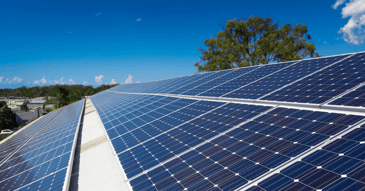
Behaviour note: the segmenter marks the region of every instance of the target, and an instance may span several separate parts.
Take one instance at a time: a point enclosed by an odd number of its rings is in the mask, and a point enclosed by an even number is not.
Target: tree
[[[299,24],[297,24],[294,28],[288,23],[281,27],[270,18],[264,19],[260,17],[248,17],[246,21],[242,19],[237,20],[235,19],[227,21],[225,26],[223,26],[223,31],[219,31],[216,38],[205,39],[204,43],[209,49],[205,50],[200,47],[198,50],[201,51],[202,55],[199,62],[194,65],[198,68],[198,72],[207,71],[211,71],[227,69],[238,67],[255,66],[253,65],[267,64],[274,61],[280,62],[296,60],[300,60],[307,56],[314,57],[318,57],[322,56],[315,52],[316,48],[312,42],[307,42],[307,40],[311,40],[311,36],[308,33],[307,26]]]
[[[16,121],[16,114],[13,113],[9,107],[5,106],[4,107],[0,109],[0,130],[7,129],[11,129],[19,126],[17,122]]]
[[[59,108],[60,108],[69,104],[69,97],[68,99],[69,92],[66,88],[62,86],[56,85],[55,89],[57,97],[57,101],[58,100],[55,106],[57,110]]]
[[[28,102],[25,101],[20,107],[21,107],[21,111],[28,111],[29,110],[27,104],[28,106]]]
[[[6,106],[7,105],[6,101],[0,101],[0,109],[4,106]]]

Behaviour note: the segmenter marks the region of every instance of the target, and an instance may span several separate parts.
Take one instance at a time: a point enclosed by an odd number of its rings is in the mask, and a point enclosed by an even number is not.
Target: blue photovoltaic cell
[[[204,190],[209,188],[213,188],[215,184],[220,184],[217,189],[233,189],[238,187],[247,181],[242,177],[236,176],[231,170],[225,170],[223,165],[227,165],[231,162],[235,162],[240,159],[230,157],[231,155],[229,151],[217,152],[220,148],[212,144],[199,146],[196,150],[202,153],[193,150],[177,157],[180,153],[189,149],[207,140],[217,136],[221,132],[227,131],[236,125],[268,109],[270,107],[244,105],[242,104],[227,104],[215,110],[178,127],[174,128],[171,125],[172,130],[134,148],[118,155],[122,165],[128,177],[128,173],[134,176],[141,173],[144,170],[148,170],[152,167],[160,164],[170,158],[175,157],[172,161],[158,167],[146,174],[140,175],[130,182],[134,190],[149,189],[155,189],[159,190],[166,189],[173,189]],[[225,141],[218,138],[210,142],[218,143]],[[159,130],[159,126],[157,124],[154,131]],[[225,145],[233,144],[226,141]],[[134,170],[139,166],[141,170]],[[211,177],[211,179],[203,179],[206,177]],[[225,117],[230,116],[230,121]],[[210,156],[209,160],[206,156]]]
[[[301,190],[330,190],[334,191],[339,190],[365,190],[365,167],[364,163],[365,155],[365,144],[363,144],[365,140],[365,130],[363,125],[361,128],[357,128],[351,132],[334,141],[328,145],[301,160],[286,168],[280,172],[265,180],[259,183],[257,187],[251,188],[251,190]],[[336,122],[348,125],[354,124],[365,118],[362,116],[353,116],[347,115],[336,120]]]
[[[208,75],[207,75],[203,78],[192,83],[175,90],[171,92],[168,93],[172,94],[183,94],[187,91],[197,87],[198,86],[203,85],[208,82],[215,79],[230,73],[234,71],[235,70],[224,70],[223,71],[211,72],[206,74],[210,74]]]
[[[270,107],[189,99],[150,95],[148,93],[191,95],[245,99],[253,99],[308,103],[322,103],[362,83],[363,53],[352,55],[344,55],[299,61],[205,73],[158,81],[134,84],[123,84],[109,90],[119,92],[147,93],[147,94],[129,94],[110,92],[102,92],[90,97],[102,121],[124,171],[134,190],[235,190],[291,160],[340,132],[348,130],[350,126],[363,120],[362,116],[278,107],[274,109]],[[365,140],[365,129],[359,128],[281,171],[267,178],[248,190],[358,190],[363,188],[365,179],[363,144]],[[360,87],[329,104],[352,106],[363,106],[364,88]]]
[[[361,86],[355,90],[350,92],[349,93],[344,95],[329,103],[327,104],[332,105],[336,105],[351,106],[355,106],[355,107],[359,106],[363,107],[365,104],[365,86]]]
[[[365,53],[359,53],[335,64],[321,71],[284,88],[265,97],[261,98],[261,100],[271,100],[289,102],[314,103],[322,103],[356,86],[365,81],[363,75],[365,67],[364,62],[364,57]],[[341,105],[346,103],[346,101],[339,99],[334,101],[329,104],[337,105]],[[330,58],[321,58],[318,60],[325,60]]]
[[[204,84],[198,86],[190,90],[183,93],[181,94],[186,95],[195,95],[206,96],[217,97],[217,95],[215,95],[215,92],[209,92],[207,91],[215,87],[223,84],[228,82],[229,81],[242,75],[257,69],[261,66],[256,66],[258,67],[249,67],[237,69],[232,69],[232,72],[230,72],[227,74],[217,78]],[[226,70],[229,71],[231,70]]]
[[[224,169],[221,164],[212,169],[205,166],[202,160],[209,156],[213,156],[209,161],[213,163],[220,161],[227,166],[231,161],[236,162],[235,157],[229,160],[223,161],[227,153],[223,152],[218,154],[216,150],[196,155],[190,152],[184,154],[179,157],[179,154],[183,153],[207,140],[211,139],[228,130],[268,109],[269,107],[239,104],[229,104],[221,105],[224,103],[205,101],[190,102],[185,108],[175,109],[160,118],[155,119],[149,123],[136,128],[122,135],[111,138],[112,143],[127,177],[136,179],[133,184],[134,190],[153,189],[161,190],[164,189],[170,189],[177,190],[186,188],[191,189],[196,189],[213,188],[215,184],[220,183],[217,189],[230,189],[237,188],[247,180],[240,176],[232,175],[233,171],[227,170],[220,172],[220,168]],[[104,100],[102,95],[90,97],[100,114],[112,108],[112,106],[102,108],[97,105],[103,105]],[[155,174],[140,174],[145,170],[165,168],[171,168],[171,171],[160,171]],[[182,157],[185,161],[177,164],[169,162],[162,166],[160,164],[172,159],[175,161]],[[162,108],[175,104],[187,102],[184,98],[163,106]],[[219,178],[220,174],[214,174],[217,172],[228,175],[226,179]],[[189,165],[198,164],[202,164],[194,168],[188,168]],[[203,150],[211,148],[204,145],[199,147]],[[195,170],[200,168],[204,169],[201,174]],[[203,178],[208,176],[213,180],[207,180]],[[224,145],[233,144],[226,141]],[[213,112],[205,113],[213,109]],[[216,140],[217,143],[224,140]],[[105,114],[105,118],[110,117]],[[174,173],[174,177],[170,176]]]
[[[237,98],[250,99],[256,99],[261,97],[265,95],[270,92],[274,91],[301,78],[333,63],[341,59],[346,56],[339,56],[335,57],[331,57],[324,59],[313,59],[301,61],[291,66],[266,77],[254,83],[252,83],[240,89],[229,94],[224,96],[225,97]]]
[[[29,125],[25,128],[18,132],[3,143],[0,146],[0,154],[1,152],[0,159],[0,164],[2,163],[5,158],[9,156],[18,148],[41,129],[51,120],[59,113],[62,109],[54,111],[51,112]]]
[[[70,164],[69,164],[71,153],[80,119],[84,101],[82,100],[65,107],[55,118],[33,137],[23,145],[9,158],[0,167],[0,190],[62,190],[64,185],[67,170]]]
[[[238,77],[212,89],[206,92],[198,95],[203,96],[221,97],[219,96],[227,97],[223,95],[229,94],[226,96],[232,97],[230,93],[231,92],[246,85],[255,81],[259,79],[275,72],[294,63],[295,62],[288,62],[284,63],[274,64],[265,65],[254,70],[246,74],[244,74]]]

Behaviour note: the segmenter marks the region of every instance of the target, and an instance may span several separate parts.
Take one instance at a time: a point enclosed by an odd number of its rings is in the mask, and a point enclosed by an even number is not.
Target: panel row
[[[330,105],[361,106],[365,105],[363,94],[365,94],[362,87],[355,92],[348,91],[365,82],[365,78],[363,76],[365,72],[365,53],[350,54],[298,61],[264,65],[262,66],[249,67],[198,74],[176,78],[157,81],[133,84],[123,84],[113,88],[110,91],[133,93],[148,93],[175,94],[195,96],[222,97],[240,99],[256,99],[272,101],[323,104],[335,97],[347,92],[352,92],[339,99],[331,101]]]
[[[323,112],[308,110],[290,109],[281,107],[275,108],[264,106],[194,100],[145,95],[141,99],[139,95],[104,92],[91,97],[92,101],[98,112],[106,129],[126,175],[134,190],[234,190],[287,162],[313,147],[364,119],[362,116]],[[139,101],[133,102],[135,96]]]
[[[22,146],[4,163],[0,167],[0,190],[62,190],[64,185],[67,170],[70,165],[70,159],[79,122],[83,109],[83,99],[66,107],[47,125],[33,137]]]

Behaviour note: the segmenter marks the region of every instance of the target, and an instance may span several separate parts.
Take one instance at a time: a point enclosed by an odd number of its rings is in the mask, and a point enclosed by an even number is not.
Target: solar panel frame
[[[254,186],[264,181],[292,165],[306,157],[312,154],[326,146],[332,143],[340,137],[346,135],[351,132],[355,129],[364,124],[365,124],[365,118],[351,125],[350,126],[334,135],[320,143],[314,146],[313,147],[294,158],[279,166],[272,171],[269,172],[259,177],[253,181],[248,184],[241,187],[237,190],[248,190],[253,189]]]
[[[260,100],[260,99],[277,91],[292,84],[308,77],[326,69],[336,64],[335,62],[317,71],[315,71],[296,80],[288,84],[277,90],[268,93],[262,96],[257,99],[244,99],[226,98],[222,98],[223,96],[218,98],[212,97],[213,98],[202,96],[182,96],[183,92],[180,92],[179,95],[170,95],[165,93],[170,91],[175,91],[173,87],[169,87],[162,92],[156,94],[154,93],[144,93],[150,95],[164,95],[172,97],[203,100],[211,101],[214,99],[219,101],[217,102],[223,102],[234,101],[251,104],[264,104],[272,106],[283,105],[279,107],[286,107],[290,108],[301,107],[302,109],[307,107],[311,110],[316,108],[319,111],[326,108],[333,109],[337,107],[340,113],[345,113],[346,109],[348,111],[365,111],[360,109],[355,110],[351,107],[345,106],[338,106],[332,107],[327,106],[328,101],[321,103],[315,104],[283,102],[279,101]],[[349,127],[345,128],[346,129],[341,130],[329,138],[324,141],[328,141],[325,143],[322,142],[312,147],[307,151],[304,152],[298,156],[294,157],[284,164],[269,172],[261,176],[256,179],[250,183],[250,186],[245,185],[245,187],[239,188],[248,188],[251,190],[259,189],[261,188],[251,187],[253,183],[252,182],[259,183],[261,179],[270,180],[267,178],[272,177],[275,171],[283,168],[296,160],[304,157],[309,155],[314,152],[318,151],[320,149],[325,145],[330,144],[335,139],[350,132],[352,132],[355,127],[361,124],[365,123],[365,119],[361,119],[363,120],[357,122]],[[282,185],[285,186],[287,184],[288,180],[281,176],[274,175],[273,180],[275,180],[274,183],[276,183],[280,180]],[[152,170],[162,166],[182,155],[178,155],[161,164],[156,165],[151,169],[146,170],[146,172],[151,172]],[[205,78],[205,77],[201,78],[195,78],[195,80],[191,80],[189,84],[193,84]],[[343,54],[347,55],[339,61],[347,59],[356,54]],[[348,92],[335,96],[334,100],[347,94]],[[132,176],[130,181],[134,180],[133,178],[140,178],[136,177],[142,173]],[[247,84],[243,86],[231,91],[235,91],[249,85]],[[350,118],[343,121],[343,123],[349,123]],[[296,64],[300,62],[300,61],[292,64],[286,67],[287,68]],[[186,153],[194,149],[191,148],[183,152]],[[143,144],[141,143],[129,149],[137,148],[137,146]],[[184,92],[194,89],[195,88],[188,89]],[[358,88],[352,88],[350,92]],[[205,140],[203,143],[199,144],[200,146],[206,142]],[[178,188],[178,185],[174,185],[176,189]],[[261,78],[260,79],[266,78],[268,75]],[[164,115],[167,116],[171,114],[171,113]],[[363,86],[360,83],[359,87]],[[269,111],[274,111],[274,108],[271,110]],[[220,137],[222,135],[215,135]],[[261,177],[265,175],[267,177]],[[209,81],[216,80],[213,79]],[[179,86],[178,84],[174,86]],[[321,114],[317,114],[319,115],[315,117],[317,117]],[[267,184],[272,184],[271,182]],[[294,186],[299,186],[298,184]],[[163,187],[164,189],[168,187]],[[309,117],[312,118],[313,116]]]
[[[62,110],[58,111],[56,111],[52,112],[50,116],[52,118],[48,119],[49,118],[42,119],[42,117],[39,122],[38,120],[31,124],[29,124],[29,126],[24,129],[22,129],[16,134],[8,139],[4,140],[4,142],[0,145],[3,146],[7,144],[11,144],[11,146],[18,145],[14,148],[10,148],[8,149],[9,153],[5,157],[0,160],[0,166],[17,150],[24,144],[34,136],[40,131],[58,115]],[[23,141],[15,143],[14,144],[13,139],[21,139],[25,137],[20,137],[26,131],[33,131],[32,133],[28,133],[29,137],[28,137]],[[42,124],[37,124],[42,122],[41,120],[46,120],[45,123]],[[39,129],[35,131],[34,129],[37,128],[37,125],[39,128]],[[0,149],[0,151],[2,154],[3,155],[5,151],[1,151]],[[42,127],[39,127],[40,126],[41,125]]]
[[[60,115],[55,117],[52,123],[48,123],[43,129],[36,134],[18,149],[5,163],[1,165],[0,176],[5,179],[0,180],[0,186],[3,189],[19,190],[36,189],[40,189],[44,187],[52,188],[60,190],[65,188],[68,189],[66,177],[67,169],[70,161],[72,145],[70,143],[75,142],[70,138],[74,139],[77,136],[73,130],[76,130],[80,124],[74,120],[78,117],[79,120],[82,115],[83,108],[80,101],[61,109]],[[78,114],[78,111],[80,116],[76,116],[73,114]],[[65,116],[69,119],[65,122]]]
[[[349,58],[355,54],[351,53],[349,54],[342,54],[344,55],[348,55],[347,57],[340,59],[340,60],[329,65],[324,67],[321,69],[311,73],[288,84],[276,90],[272,91],[265,95],[258,98],[256,99],[259,100],[264,100],[262,99],[270,95],[275,93],[275,92],[279,91],[284,88],[296,83],[313,75],[330,67],[344,60]],[[326,58],[331,57],[341,56],[342,55],[337,55],[335,56],[331,56],[315,58],[307,59],[305,61],[309,60],[313,60]]]
[[[285,62],[272,64],[268,65],[264,65],[259,69],[263,68],[272,66],[277,65],[290,64],[287,66],[285,66],[281,68],[281,69],[274,72],[270,74],[264,76],[255,80],[240,87],[231,91],[220,96],[221,97],[227,97],[231,94],[249,85],[259,81],[267,77],[268,76],[270,76],[276,73],[286,69],[293,65],[297,64],[297,63],[301,61],[288,61],[290,62]],[[228,97],[231,98],[233,97]]]

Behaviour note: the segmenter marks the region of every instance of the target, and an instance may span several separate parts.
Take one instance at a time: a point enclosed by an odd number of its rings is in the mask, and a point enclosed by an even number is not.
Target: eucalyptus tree
[[[199,48],[198,50],[202,53],[201,60],[194,65],[198,68],[198,72],[207,71],[211,71],[241,67],[253,66],[263,64],[267,64],[271,62],[282,62],[302,59],[307,56],[314,57],[318,57],[322,56],[315,52],[316,48],[313,42],[308,42],[312,37],[308,34],[307,26],[298,23],[294,28],[288,23],[281,27],[270,18],[252,17],[248,17],[246,20],[242,19],[237,20],[235,19],[227,21],[225,26],[223,26],[223,31],[219,31],[215,38],[206,39],[204,42],[208,49]]]

